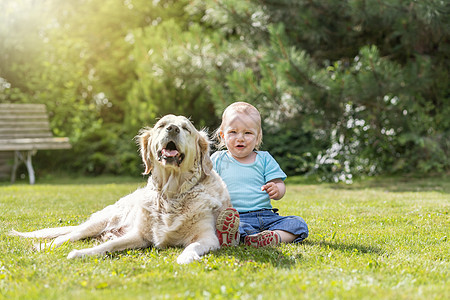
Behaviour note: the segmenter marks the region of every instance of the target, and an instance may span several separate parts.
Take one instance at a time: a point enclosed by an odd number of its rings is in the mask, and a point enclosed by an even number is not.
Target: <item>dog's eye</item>
[[[191,130],[185,125],[181,127],[184,129],[182,130],[188,131],[186,132],[191,133]]]

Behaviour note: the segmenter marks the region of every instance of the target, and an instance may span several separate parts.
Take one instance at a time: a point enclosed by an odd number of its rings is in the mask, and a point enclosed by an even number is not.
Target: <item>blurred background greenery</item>
[[[57,171],[91,175],[106,174],[135,175],[143,171],[133,138],[141,127],[154,125],[155,119],[169,113],[189,116],[197,128],[207,127],[211,133],[219,124],[222,110],[233,101],[247,101],[257,106],[263,116],[264,150],[269,150],[288,174],[309,174],[320,180],[350,182],[357,176],[407,173],[424,174],[447,173],[450,169],[450,87],[448,75],[450,68],[450,7],[447,1],[363,0],[248,0],[164,1],[152,0],[0,0],[0,103],[46,103],[55,136],[68,136],[73,146],[71,151],[39,151],[34,161],[39,174]]]

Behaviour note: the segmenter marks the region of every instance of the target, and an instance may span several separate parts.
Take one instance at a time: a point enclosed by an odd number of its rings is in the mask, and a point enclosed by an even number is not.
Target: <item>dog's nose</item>
[[[178,134],[180,131],[179,127],[175,125],[168,125],[170,126],[166,127],[166,131],[169,133],[174,134]]]

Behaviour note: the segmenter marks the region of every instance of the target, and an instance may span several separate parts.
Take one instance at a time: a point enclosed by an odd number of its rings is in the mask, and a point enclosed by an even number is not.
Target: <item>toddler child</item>
[[[222,116],[222,123],[216,131],[216,136],[219,141],[219,149],[226,147],[226,150],[217,151],[211,157],[215,169],[227,185],[233,207],[239,212],[240,219],[239,230],[241,239],[246,245],[256,247],[275,246],[282,242],[300,242],[308,236],[308,227],[304,220],[297,216],[281,216],[277,213],[278,209],[272,208],[271,199],[280,200],[284,195],[286,190],[284,182],[286,175],[272,156],[267,151],[258,151],[262,139],[261,118],[258,110],[253,106],[244,102],[235,102],[226,108]]]

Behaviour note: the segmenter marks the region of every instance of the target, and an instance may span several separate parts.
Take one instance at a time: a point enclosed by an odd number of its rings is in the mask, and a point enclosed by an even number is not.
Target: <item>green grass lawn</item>
[[[311,235],[302,244],[284,244],[272,249],[252,249],[242,246],[224,249],[206,255],[201,261],[186,265],[177,265],[176,258],[181,252],[180,248],[131,250],[102,256],[71,260],[65,258],[71,249],[92,246],[94,242],[89,240],[66,244],[59,248],[37,253],[31,249],[32,241],[8,236],[8,231],[14,229],[26,231],[47,227],[77,224],[85,220],[92,213],[144,185],[144,179],[116,178],[97,178],[40,180],[34,187],[23,183],[12,185],[0,183],[0,298],[31,299],[281,299],[450,299],[449,261],[450,257],[449,236],[450,181],[443,178],[416,179],[406,178],[371,179],[350,185],[334,184],[308,184],[298,177],[287,179],[287,195],[274,205],[285,215],[301,215],[309,225]]]

